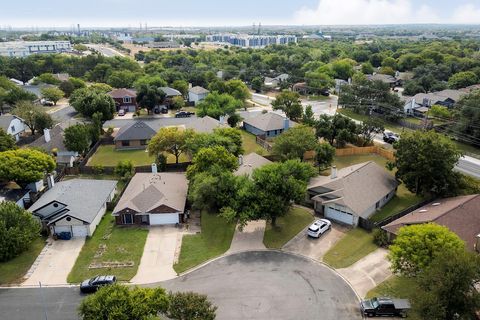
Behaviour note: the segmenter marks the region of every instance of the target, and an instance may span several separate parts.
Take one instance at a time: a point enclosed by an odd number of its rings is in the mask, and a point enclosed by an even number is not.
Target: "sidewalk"
[[[230,248],[225,254],[229,254],[242,251],[251,250],[258,250],[267,249],[263,243],[263,238],[266,224],[266,220],[259,220],[257,221],[250,221],[243,229],[241,232],[237,227],[234,234]]]

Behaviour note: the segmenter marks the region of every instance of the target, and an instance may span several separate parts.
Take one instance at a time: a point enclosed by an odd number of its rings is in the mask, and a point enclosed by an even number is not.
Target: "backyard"
[[[255,135],[252,134],[245,131],[246,130],[241,130],[242,138],[242,146],[244,150],[244,154],[248,154],[254,152],[260,155],[264,156],[269,154],[269,152],[265,149],[256,143],[256,139]]]
[[[231,244],[235,229],[235,223],[227,223],[226,220],[214,214],[203,212],[201,216],[201,233],[193,235],[184,235],[182,241],[181,250],[178,263],[173,266],[177,273],[181,273],[202,263],[208,260],[221,255],[229,249]]]
[[[136,166],[142,166],[151,165],[154,161],[154,157],[150,156],[146,150],[116,150],[114,145],[100,145],[94,155],[89,159],[88,164],[90,166],[116,166],[119,161],[131,161]],[[167,156],[167,163],[175,163],[175,157],[169,153]],[[185,162],[189,161],[188,156],[181,154],[178,162]]]
[[[298,207],[294,207],[284,216],[277,219],[275,228],[268,221],[265,230],[263,242],[267,248],[278,249],[283,247],[288,241],[294,237],[314,220],[314,216],[310,212],[303,208]]]
[[[145,243],[148,233],[148,229],[137,227],[119,227],[115,226],[115,220],[111,212],[107,212],[99,224],[92,237],[87,239],[67,279],[68,283],[78,283],[85,279],[92,277],[99,274],[111,274],[117,276],[118,280],[123,281],[128,281],[136,274],[140,261]],[[129,262],[133,262],[133,266],[116,268],[110,267],[105,268],[89,269],[89,265],[93,263],[110,263],[113,262],[119,262],[124,263]]]
[[[359,228],[355,228],[346,233],[346,235],[335,244],[324,256],[323,261],[332,267],[337,269],[340,268],[345,268],[350,266],[377,249],[377,245],[373,241],[373,234]]]
[[[0,262],[0,285],[11,284],[17,284],[22,282],[22,279],[36,259],[44,247],[45,245],[45,238],[39,237],[32,242],[28,250],[22,253],[18,256],[6,262]]]

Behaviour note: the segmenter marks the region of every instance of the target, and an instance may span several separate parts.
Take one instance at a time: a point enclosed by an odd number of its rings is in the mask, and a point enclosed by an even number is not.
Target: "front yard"
[[[45,238],[39,237],[32,242],[29,249],[18,256],[9,261],[0,263],[0,285],[11,284],[16,284],[20,283],[23,277],[27,272],[45,246]]]
[[[155,161],[154,157],[150,156],[146,150],[116,150],[114,145],[100,145],[94,155],[89,159],[88,164],[90,166],[116,166],[119,161],[131,161],[136,166],[143,166],[150,165]],[[185,162],[190,161],[187,155],[181,154],[178,162]],[[169,153],[167,156],[167,163],[175,163],[175,157]]]
[[[346,233],[346,235],[335,244],[324,256],[323,261],[332,267],[337,269],[340,268],[345,268],[350,266],[377,249],[377,245],[373,243],[373,234],[359,228],[355,228]]]
[[[68,283],[78,283],[85,279],[92,277],[99,274],[113,274],[121,281],[128,281],[136,274],[141,258],[148,233],[148,229],[137,227],[117,227],[114,223],[114,217],[108,211],[99,224],[92,237],[87,239],[67,279]],[[90,263],[111,263],[118,262],[122,263],[129,262],[133,262],[133,266],[129,267],[115,268],[110,267],[106,268],[89,269]]]
[[[274,228],[268,221],[267,223],[264,235],[263,243],[268,248],[277,249],[281,248],[314,220],[314,216],[310,212],[305,209],[297,207],[293,207],[284,217],[277,218],[276,225]]]
[[[201,216],[201,233],[193,235],[183,235],[181,250],[178,263],[173,266],[176,273],[181,273],[198,265],[208,260],[221,255],[229,249],[231,244],[235,229],[235,223],[227,223],[226,220],[214,214],[203,212]]]

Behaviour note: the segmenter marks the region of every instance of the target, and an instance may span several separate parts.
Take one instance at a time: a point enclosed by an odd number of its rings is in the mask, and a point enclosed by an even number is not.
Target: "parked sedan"
[[[398,141],[401,138],[396,134],[394,133],[389,131],[385,131],[383,134],[383,140],[388,143],[392,144]]]
[[[329,220],[325,219],[320,219],[316,221],[308,228],[307,235],[311,237],[318,238],[324,233],[330,229],[331,227],[331,223]]]
[[[175,116],[177,118],[185,117],[189,117],[194,114],[194,113],[186,111],[180,111],[176,113]]]
[[[97,291],[100,287],[113,284],[116,282],[116,277],[112,275],[109,275],[105,276],[97,276],[93,278],[83,281],[80,286],[80,291],[83,293],[92,293]]]

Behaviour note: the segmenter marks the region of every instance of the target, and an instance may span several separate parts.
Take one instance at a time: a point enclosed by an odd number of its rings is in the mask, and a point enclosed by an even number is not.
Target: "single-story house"
[[[182,173],[138,173],[134,175],[112,213],[116,220],[116,225],[159,225],[176,224],[183,221],[187,197],[188,183],[186,176]]]
[[[465,241],[466,245],[469,250],[479,250],[480,230],[480,194],[461,196],[436,200],[404,216],[397,219],[382,227],[389,235],[391,239],[397,235],[400,228],[404,226],[429,223],[435,223],[446,227],[458,235],[461,239]]]
[[[198,133],[213,133],[214,129],[221,128],[228,128],[229,126],[223,122],[225,118],[222,117],[220,121],[208,116],[205,116],[201,118],[196,118],[190,122],[189,122],[182,126],[186,128],[184,129],[191,129]]]
[[[120,88],[122,89],[115,89],[107,93],[114,99],[116,107],[116,111],[123,110],[130,112],[134,112],[137,110],[138,106],[136,99],[136,91],[133,89]]]
[[[25,125],[24,120],[14,115],[1,115],[0,118],[0,128],[2,128],[6,133],[12,135],[18,143],[19,139],[20,141],[20,137],[25,131]]]
[[[249,118],[243,120],[243,126],[246,131],[258,136],[270,137],[274,137],[282,133],[291,127],[297,125],[288,118],[273,112],[266,113],[262,113]]]
[[[64,143],[64,127],[62,124],[58,124],[51,129],[44,129],[44,135],[32,142],[29,146],[39,148],[50,154],[53,154],[56,158],[56,163],[66,165],[72,167],[74,162],[79,155],[77,151],[71,151],[67,149]]]
[[[422,115],[422,112],[419,113],[419,108],[429,108],[434,105],[438,105],[443,106],[449,108],[453,108],[455,104],[466,92],[458,90],[445,89],[441,91],[429,93],[419,93],[412,97],[408,98],[405,102],[404,109],[404,113],[408,115]]]
[[[106,211],[107,205],[114,197],[116,189],[117,181],[109,180],[75,179],[58,182],[43,195],[29,209],[32,213],[42,221],[43,226],[47,228],[52,235],[62,232],[70,232],[73,237],[79,237],[92,236],[98,224]]]
[[[191,88],[190,87],[188,94],[189,98],[189,102],[191,102],[195,105],[200,101],[205,99],[207,95],[208,95],[210,91],[200,86],[196,86]]]
[[[398,183],[394,177],[383,168],[374,162],[371,161],[354,165],[338,170],[333,166],[331,176],[319,176],[310,180],[308,187],[308,200],[312,201],[316,212],[322,214],[327,218],[348,225],[357,226],[360,218],[367,219],[392,199],[396,192]]]
[[[265,77],[264,82],[265,87],[271,88],[275,88],[279,86],[282,82],[286,82],[289,78],[289,75],[287,74],[281,74],[278,76],[273,78],[269,77]]]
[[[368,80],[373,81],[380,81],[387,84],[392,88],[393,88],[399,85],[400,83],[399,79],[398,79],[395,77],[390,75],[377,73],[374,73],[374,74],[366,76]]]
[[[239,159],[239,166],[237,170],[233,174],[237,176],[246,175],[250,177],[255,169],[262,167],[265,165],[270,164],[273,162],[256,153],[251,153],[245,156],[240,154]]]
[[[137,121],[128,125],[121,127],[117,133],[114,139],[116,149],[145,149],[147,146],[149,141],[156,133],[156,131],[143,121]]]

